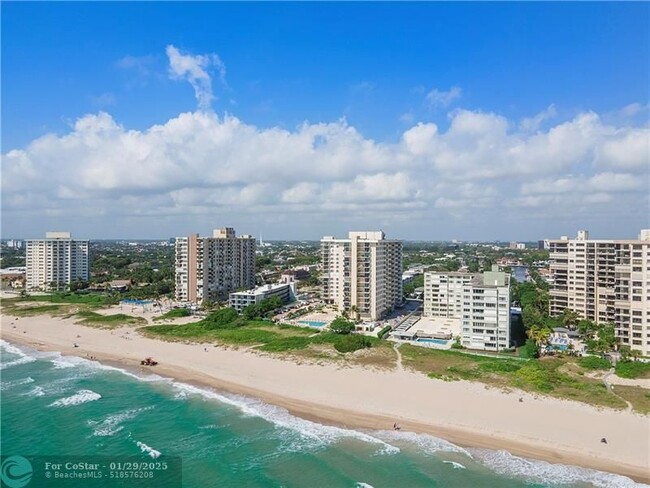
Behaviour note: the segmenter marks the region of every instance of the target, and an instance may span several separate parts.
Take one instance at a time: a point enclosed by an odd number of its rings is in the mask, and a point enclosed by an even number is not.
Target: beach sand
[[[581,403],[531,395],[519,391],[505,392],[469,382],[447,382],[430,379],[421,374],[400,369],[382,371],[359,367],[342,369],[333,364],[299,364],[262,354],[201,344],[166,342],[142,337],[132,327],[108,330],[76,325],[75,320],[43,316],[14,318],[3,316],[1,337],[5,340],[39,349],[84,357],[93,356],[103,362],[116,362],[126,367],[171,377],[184,382],[251,396],[287,409],[293,414],[303,418],[350,428],[391,429],[396,421],[403,430],[429,434],[446,439],[460,446],[507,450],[515,455],[623,474],[638,481],[650,482],[650,417],[628,412],[595,408]],[[152,356],[161,363],[153,368],[141,367],[139,361],[147,356]],[[607,444],[599,442],[605,436]]]

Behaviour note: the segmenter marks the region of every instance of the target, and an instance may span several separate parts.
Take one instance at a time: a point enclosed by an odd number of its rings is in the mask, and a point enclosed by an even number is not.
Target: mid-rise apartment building
[[[650,354],[650,230],[642,230],[637,240],[591,240],[587,231],[581,230],[575,240],[564,236],[557,240],[550,240],[550,268],[553,285],[550,291],[550,315],[560,315],[566,308],[575,311],[579,316],[599,323],[613,322],[621,344],[640,351],[646,355]]]
[[[461,326],[461,343],[465,348],[496,351],[510,347],[510,276],[506,273],[498,271],[496,265],[493,270],[479,274],[474,274],[459,272],[425,272],[424,317],[455,319],[459,321]]]
[[[87,281],[89,277],[89,240],[72,240],[70,232],[47,232],[45,239],[31,239],[26,241],[26,290],[65,290],[70,283],[76,281]]]
[[[214,230],[212,237],[201,237],[197,234],[186,237],[177,237],[175,243],[175,266],[176,300],[196,303],[200,303],[206,300],[220,300],[227,299],[230,293],[242,288],[248,289],[255,287],[255,257],[256,243],[254,238],[249,235],[236,236],[234,228],[223,228]]]
[[[464,290],[470,283],[475,275],[462,272],[427,272],[424,276],[424,308],[423,313],[425,317],[459,318],[462,316],[463,304],[463,294]]]
[[[506,273],[497,271],[496,265],[492,271],[487,271],[480,275],[474,276],[470,284],[463,291],[463,307],[461,344],[466,348],[497,351],[510,347],[510,284],[511,276]]]
[[[400,240],[386,240],[383,231],[375,232],[350,232],[347,239],[337,239],[331,236],[326,236],[321,240],[322,288],[322,298],[328,303],[336,304],[339,309],[358,313],[360,318],[368,320],[377,320],[403,302],[402,279],[402,267],[403,245]]]

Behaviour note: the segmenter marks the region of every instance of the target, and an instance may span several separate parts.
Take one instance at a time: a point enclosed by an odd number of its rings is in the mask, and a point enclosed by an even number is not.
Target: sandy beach
[[[516,455],[559,463],[582,466],[625,475],[642,482],[650,482],[650,417],[627,412],[596,408],[580,403],[533,396],[519,392],[504,392],[469,382],[447,382],[429,379],[424,375],[397,368],[391,372],[360,368],[340,368],[335,365],[298,364],[273,357],[245,351],[209,346],[204,345],[159,341],[142,337],[132,328],[106,330],[76,325],[74,319],[63,319],[44,316],[21,318],[2,316],[2,339],[38,349],[85,357],[92,356],[103,362],[117,362],[128,368],[151,372],[193,384],[252,396],[287,409],[293,414],[311,420],[353,428],[390,429],[397,421],[403,430],[430,434],[463,446],[504,449]],[[141,367],[138,362],[146,356],[153,356],[161,363],[153,369]],[[599,442],[605,436],[607,444]]]

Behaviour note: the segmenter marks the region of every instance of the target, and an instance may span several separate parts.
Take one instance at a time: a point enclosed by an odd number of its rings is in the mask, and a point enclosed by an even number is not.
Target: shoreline
[[[142,337],[129,328],[109,330],[91,328],[75,324],[74,320],[39,316],[16,319],[3,315],[2,339],[39,350],[86,358],[90,354],[100,362],[136,372],[154,374],[199,387],[252,397],[288,410],[292,415],[319,423],[354,429],[390,430],[396,421],[404,431],[433,435],[463,447],[505,450],[514,455],[559,464],[579,466],[623,475],[644,483],[650,482],[650,418],[643,415],[596,408],[579,403],[534,396],[523,392],[506,393],[469,382],[448,383],[432,380],[421,374],[404,371],[377,371],[359,367],[346,369],[330,365],[299,364],[264,355],[210,346],[208,353],[203,352],[205,345],[161,341]],[[161,363],[153,368],[140,366],[139,359],[152,354]],[[460,408],[467,414],[466,423],[454,412]],[[13,319],[17,329],[9,329],[6,322]],[[600,445],[600,437],[607,437],[609,445]],[[78,341],[80,349],[69,345]]]

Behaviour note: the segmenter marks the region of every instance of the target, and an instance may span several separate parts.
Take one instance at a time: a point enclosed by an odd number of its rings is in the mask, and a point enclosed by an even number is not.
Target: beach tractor
[[[154,366],[158,364],[157,360],[156,362],[152,357],[148,357],[142,360],[141,361],[141,365],[146,366]]]

